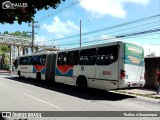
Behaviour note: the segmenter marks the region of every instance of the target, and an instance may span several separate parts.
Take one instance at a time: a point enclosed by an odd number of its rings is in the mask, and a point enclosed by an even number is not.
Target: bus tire
[[[20,71],[18,71],[18,74],[19,78],[22,78]]]
[[[80,76],[77,78],[76,85],[81,89],[86,89],[87,87],[87,81],[86,77],[82,76]]]
[[[38,72],[36,78],[39,82],[41,79],[41,73]]]

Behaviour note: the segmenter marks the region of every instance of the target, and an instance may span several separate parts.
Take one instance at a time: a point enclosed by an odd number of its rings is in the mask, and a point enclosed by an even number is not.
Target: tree
[[[9,32],[8,31],[4,31],[3,35],[4,34],[9,34]]]
[[[23,32],[17,31],[13,33],[7,33],[15,36],[27,37],[29,38],[32,37],[28,35],[28,32],[22,31]]]
[[[11,4],[9,4],[5,2],[2,3],[1,13],[0,18],[0,23],[5,24],[3,23],[8,23],[13,24],[15,20],[16,21],[20,24],[23,22],[29,22],[33,21],[34,17],[34,16],[36,13],[38,11],[43,9],[48,10],[49,8],[50,7],[56,9],[61,2],[66,0],[10,0],[11,2]],[[22,3],[27,3],[27,6],[20,7],[15,9],[11,9],[14,3],[16,4],[19,3],[24,4]]]
[[[5,34],[12,35],[16,36],[25,37],[31,38],[31,36],[27,34],[29,33],[25,31],[19,32],[21,31],[12,32],[14,33],[9,33],[8,31],[4,31],[2,34],[2,35]]]
[[[9,56],[6,54],[8,53],[10,49],[9,46],[5,45],[0,45],[0,55],[2,55],[1,65],[2,63],[3,66],[2,67],[3,69],[5,65],[6,66],[8,64],[9,60]],[[23,31],[22,32],[18,31],[11,33],[7,32],[9,31],[4,31],[3,34],[5,34],[17,36],[26,37],[30,37],[27,32]],[[25,48],[26,51],[29,51],[27,50],[29,49]]]
[[[7,51],[8,53],[10,49],[9,48],[7,45],[1,45],[0,48],[0,54],[2,55],[1,66],[4,70],[4,66],[8,64],[9,60],[9,56],[7,55]]]

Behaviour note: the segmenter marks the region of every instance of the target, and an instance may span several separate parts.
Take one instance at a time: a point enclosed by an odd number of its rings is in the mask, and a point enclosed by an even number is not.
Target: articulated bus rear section
[[[124,43],[124,58],[123,63],[122,61],[123,66],[121,70],[120,77],[121,75],[119,82],[119,88],[123,88],[138,87],[143,87],[145,85],[145,81],[144,76],[145,72],[144,55],[144,51],[142,47],[134,44],[128,43]]]

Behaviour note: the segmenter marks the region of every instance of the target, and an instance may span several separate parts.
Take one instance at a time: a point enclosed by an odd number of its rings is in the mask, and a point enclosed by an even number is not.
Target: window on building
[[[93,49],[81,50],[80,54],[79,63],[81,65],[95,65],[96,59],[96,49],[95,48]]]

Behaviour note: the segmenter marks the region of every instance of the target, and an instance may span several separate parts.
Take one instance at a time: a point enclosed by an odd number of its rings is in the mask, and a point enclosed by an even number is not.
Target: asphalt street
[[[155,99],[140,97],[138,97],[127,95],[104,91],[100,90],[90,89],[83,91],[79,89],[75,86],[72,86],[60,84],[50,84],[44,81],[37,81],[33,79],[30,79],[18,78],[15,76],[1,73],[0,78],[0,111],[160,111],[160,101],[159,99]],[[91,118],[94,119],[96,118]],[[135,118],[138,119],[140,118]]]

